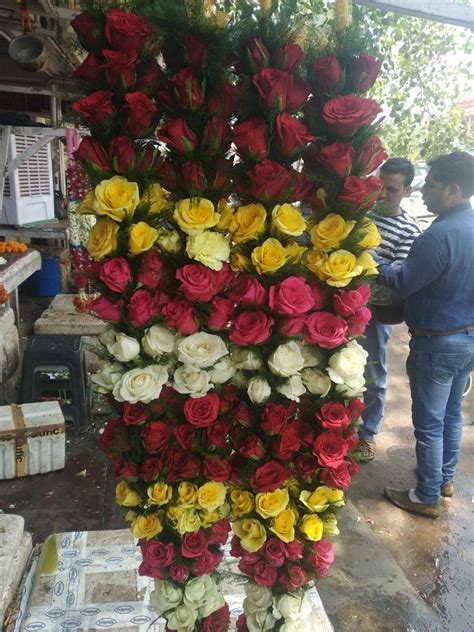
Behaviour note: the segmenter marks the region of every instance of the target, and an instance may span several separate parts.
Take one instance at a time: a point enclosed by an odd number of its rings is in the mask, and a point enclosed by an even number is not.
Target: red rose
[[[180,107],[187,110],[194,110],[198,109],[202,106],[204,101],[200,83],[198,78],[193,68],[183,68],[171,78],[174,88],[176,98]]]
[[[127,136],[118,136],[120,137],[113,138],[109,147],[109,156],[114,169],[118,174],[126,174],[129,169],[134,167],[137,157],[134,142]]]
[[[319,577],[324,577],[327,573],[335,558],[333,546],[329,540],[320,540],[320,541],[312,543],[312,551],[307,558],[307,560],[311,567],[315,570]]]
[[[161,163],[157,166],[157,174],[160,184],[166,189],[171,192],[172,192],[181,187],[181,182],[180,175],[177,169],[174,165],[172,161],[168,160]]]
[[[229,322],[234,309],[234,303],[228,299],[220,297],[214,297],[211,302],[211,308],[207,320],[207,327],[212,330],[219,331],[226,328]]]
[[[87,168],[91,168],[95,171],[100,171],[99,175],[103,174],[105,175],[110,173],[110,164],[104,149],[98,141],[91,137],[88,136],[83,138],[78,148],[74,153],[74,157],[83,165]]]
[[[150,294],[147,290],[139,289],[133,293],[129,300],[127,307],[127,319],[136,327],[141,327],[158,313],[158,302],[156,297]]]
[[[252,579],[259,585],[263,586],[272,587],[276,583],[277,577],[277,569],[267,564],[261,560],[256,563],[253,570],[253,574]]]
[[[293,79],[293,84],[288,94],[287,105],[287,110],[294,113],[301,109],[306,102],[311,92],[311,86],[306,82],[296,77]]]
[[[287,407],[281,404],[267,403],[264,410],[262,417],[261,429],[267,434],[274,435],[281,433],[287,424],[289,416]]]
[[[219,413],[219,396],[215,393],[208,393],[200,398],[190,398],[186,400],[183,409],[184,415],[189,423],[196,428],[205,428],[215,422]]]
[[[161,309],[161,313],[165,320],[167,327],[174,328],[180,333],[188,335],[194,333],[198,330],[198,324],[196,318],[195,312],[191,303],[184,299],[177,298],[177,299],[167,302]]]
[[[344,180],[344,184],[342,192],[337,198],[337,202],[347,211],[353,213],[367,208],[373,204],[378,197],[383,185],[381,181],[376,177],[372,176],[364,180],[355,176],[349,176]]]
[[[157,166],[157,162],[159,158],[159,153],[157,147],[146,147],[139,148],[138,168],[142,171],[147,171],[151,170]]]
[[[210,539],[209,537],[210,544],[224,545],[227,541],[229,533],[231,529],[230,521],[227,519],[222,519],[212,525]]]
[[[170,483],[182,480],[190,480],[195,478],[199,472],[199,467],[196,460],[187,450],[176,449],[169,455],[168,464],[167,482]]]
[[[318,281],[313,281],[309,284],[311,289],[314,302],[314,309],[318,310],[323,309],[326,301],[324,286]]]
[[[347,341],[346,335],[347,331],[347,325],[344,319],[330,312],[318,311],[309,315],[306,322],[305,331],[305,341],[318,345],[324,348],[331,349],[339,346]]]
[[[230,479],[231,465],[227,460],[215,457],[204,459],[203,470],[203,476],[209,480],[213,481],[222,482],[228,481]]]
[[[370,297],[370,290],[369,286],[365,284],[361,284],[358,288],[351,290],[340,290],[333,296],[333,303],[335,311],[342,316],[347,317],[355,313],[366,305]]]
[[[298,562],[286,565],[285,572],[280,572],[278,579],[280,584],[289,592],[296,590],[304,586],[308,583],[308,575]]]
[[[167,445],[171,433],[169,427],[165,422],[159,421],[150,421],[142,431],[141,435],[145,448],[148,453],[154,453],[159,451]]]
[[[143,460],[140,471],[140,477],[148,482],[156,480],[161,473],[163,469],[163,455],[152,458],[147,458]]]
[[[125,425],[123,423],[120,419],[113,419],[108,421],[99,439],[99,446],[110,457],[118,452],[125,452],[130,449],[130,445],[126,431]]]
[[[300,477],[305,481],[309,483],[314,479],[318,466],[317,462],[314,456],[306,455],[297,455],[295,458],[295,462],[296,468]]]
[[[300,316],[293,318],[287,318],[280,321],[278,328],[280,335],[291,338],[299,335],[303,331],[306,321],[304,316]]]
[[[247,43],[246,50],[247,58],[250,70],[253,73],[257,72],[269,65],[270,55],[268,50],[261,39],[257,37],[251,37]]]
[[[123,406],[123,420],[126,425],[138,425],[146,421],[148,416],[146,409],[143,403],[139,402],[135,404],[132,404],[126,401]]]
[[[102,67],[104,69],[106,78],[109,85],[112,89],[119,88],[123,90],[127,90],[135,83],[136,77],[137,52],[132,52],[118,51],[105,49],[102,52],[106,62]]]
[[[208,302],[213,298],[218,290],[217,285],[217,273],[209,268],[199,263],[188,264],[178,269],[176,273],[176,279],[180,284],[180,288],[185,297],[191,301],[195,301]]]
[[[284,111],[287,107],[288,97],[294,87],[294,83],[292,75],[288,72],[272,68],[264,68],[252,77],[252,81],[257,90],[262,102],[270,109],[280,112]]]
[[[237,632],[248,632],[248,627],[246,621],[246,617],[245,613],[241,613],[238,618],[236,622],[236,628]]]
[[[231,425],[231,421],[226,419],[215,422],[205,430],[204,437],[204,441],[205,445],[208,449],[221,448],[226,444]]]
[[[297,69],[301,64],[304,58],[304,54],[300,46],[296,44],[287,44],[283,47],[281,47],[276,50],[274,56],[274,63],[277,68],[291,72]]]
[[[143,561],[139,568],[139,575],[144,575],[156,578],[164,578],[163,571],[173,563],[176,555],[174,542],[165,543],[154,540],[141,540],[139,543],[141,551],[143,557]]]
[[[315,137],[309,133],[305,125],[286,112],[283,112],[276,117],[275,121],[277,134],[279,141],[279,147],[280,151],[283,156],[289,156],[302,149],[309,142],[315,140]]]
[[[366,140],[364,144],[360,149],[354,164],[355,169],[359,176],[368,175],[377,169],[388,157],[380,139],[376,136],[373,136]]]
[[[147,59],[138,66],[137,71],[138,78],[135,83],[134,89],[144,93],[148,96],[152,96],[155,92],[158,86],[163,80],[163,72],[155,59],[151,58],[152,59]]]
[[[123,293],[132,279],[132,275],[127,260],[122,257],[114,257],[116,258],[109,259],[101,263],[99,274],[100,280],[111,290],[115,292]]]
[[[216,557],[211,551],[207,550],[203,552],[203,554],[196,558],[193,562],[191,570],[193,574],[197,576],[206,575],[212,572],[215,568],[220,560],[216,559]]]
[[[340,433],[334,432],[324,432],[317,437],[313,444],[313,453],[322,467],[336,468],[342,464],[347,453],[348,449],[347,443]]]
[[[251,479],[250,483],[252,490],[256,493],[260,492],[273,491],[282,485],[284,481],[288,478],[289,473],[286,468],[276,461],[270,461],[256,469]]]
[[[224,196],[228,195],[230,189],[231,177],[231,173],[233,166],[231,160],[221,159],[213,160],[213,167],[208,176],[209,189]]]
[[[354,147],[350,142],[339,141],[321,148],[318,157],[318,161],[324,169],[341,177],[346,177],[351,173],[353,161],[356,153]]]
[[[362,413],[365,409],[365,405],[363,401],[357,398],[356,398],[349,400],[348,407],[354,420],[358,419]]]
[[[158,138],[163,142],[168,144],[170,148],[181,154],[188,154],[193,152],[197,145],[197,137],[182,118],[178,118],[162,125],[158,133]]]
[[[107,321],[115,323],[121,321],[122,310],[124,301],[122,300],[115,302],[104,296],[100,296],[92,301],[89,309],[96,314],[100,318]]]
[[[306,282],[303,277],[291,276],[270,287],[269,292],[269,307],[280,314],[290,316],[303,314],[314,308],[314,300],[311,288]]]
[[[182,185],[188,196],[191,197],[202,196],[208,185],[204,169],[203,168],[201,162],[197,161],[186,161],[181,167],[181,177]]]
[[[200,150],[206,158],[215,156],[223,152],[227,147],[230,134],[230,128],[223,118],[213,117],[206,123],[202,136],[202,139],[200,145]]]
[[[175,94],[173,90],[170,82],[163,82],[163,84],[159,86],[159,88],[154,95],[156,103],[160,105],[162,108],[173,111],[175,110],[176,106]]]
[[[88,83],[96,83],[101,79],[102,73],[102,61],[95,53],[91,52],[82,63],[72,74],[75,78]]]
[[[98,126],[105,126],[109,125],[115,113],[115,107],[111,100],[113,93],[109,91],[99,90],[89,94],[78,101],[71,103],[71,109],[89,123]]]
[[[259,344],[265,341],[269,338],[274,320],[263,311],[241,311],[237,317],[231,327],[229,338],[233,343],[242,346],[246,346]]]
[[[314,431],[314,424],[299,419],[292,425],[296,427],[298,433],[298,437],[302,445],[308,447],[312,447],[316,435]],[[300,415],[303,416],[303,411],[300,411]]]
[[[346,429],[351,423],[351,413],[349,409],[341,403],[337,402],[326,402],[316,414],[316,419],[320,422],[322,427],[327,430],[342,431]]]
[[[142,92],[134,92],[125,94],[124,99],[123,113],[125,116],[125,126],[126,134],[132,138],[136,138],[144,136],[150,129],[157,110],[156,106],[153,101]]]
[[[357,433],[353,430],[351,430],[351,431],[345,434],[345,439],[347,443],[348,447],[348,452],[352,452],[353,451],[357,448],[358,442],[358,437]]]
[[[277,538],[272,537],[266,541],[262,548],[262,552],[265,559],[267,563],[274,567],[281,567],[284,563],[286,559],[286,549],[285,545],[282,541]]]
[[[111,9],[106,14],[106,18],[105,35],[113,48],[120,51],[133,52],[139,51],[153,30],[145,19],[135,14],[126,12],[119,9]]]
[[[261,160],[267,157],[268,145],[268,137],[269,129],[267,124],[263,118],[258,117],[249,119],[243,122],[236,124],[233,130],[233,135],[232,139],[242,157],[248,157],[254,160]]]
[[[170,578],[174,581],[179,584],[184,584],[187,579],[189,575],[189,569],[187,565],[183,563],[173,563],[170,567],[169,572]]]
[[[304,548],[304,543],[297,540],[292,541],[286,544],[286,555],[289,560],[295,561],[303,558]]]
[[[188,32],[183,38],[184,50],[186,57],[191,66],[197,68],[206,66],[210,47],[210,42],[206,41],[200,37]]]
[[[275,456],[282,461],[287,461],[291,459],[295,452],[299,450],[301,444],[296,429],[292,426],[288,426],[279,434],[273,451]]]
[[[153,250],[149,250],[141,257],[139,269],[137,275],[137,281],[141,283],[144,286],[150,289],[154,289],[160,285],[163,279],[164,269],[163,260],[157,252]]]
[[[349,65],[349,85],[354,92],[362,93],[367,91],[374,83],[378,75],[381,68],[382,62],[371,55],[366,53],[360,53],[358,57],[353,59]]]
[[[246,428],[252,427],[253,423],[251,412],[244,402],[236,398],[233,403],[233,406],[231,410],[232,416],[240,425]]]
[[[323,118],[330,129],[336,136],[347,137],[354,135],[362,126],[371,124],[381,111],[380,107],[375,101],[368,99],[364,99],[355,94],[348,94],[329,101],[323,107]]]
[[[207,550],[208,542],[207,534],[204,529],[199,529],[198,531],[185,533],[182,537],[181,542],[181,555],[186,558],[196,558],[203,554]]]
[[[311,75],[313,84],[319,92],[330,94],[338,91],[344,79],[344,72],[342,67],[338,60],[335,56],[332,55],[321,58],[315,61],[312,67],[312,71]]]
[[[264,159],[250,171],[246,173],[249,181],[249,193],[254,198],[266,202],[288,201],[288,196],[292,182],[292,174],[284,167],[276,162]]]
[[[198,436],[196,430],[188,424],[181,424],[174,427],[173,432],[177,442],[182,449],[191,452],[197,447],[197,440]]]
[[[372,317],[372,311],[366,307],[362,307],[362,308],[352,315],[347,318],[348,330],[348,334],[353,336],[362,335],[365,331],[366,328]]]
[[[229,627],[230,617],[230,612],[229,605],[225,604],[224,606],[217,610],[212,613],[201,621],[202,632],[227,632]]]
[[[260,438],[256,435],[250,435],[243,441],[238,450],[239,454],[244,457],[251,460],[256,461],[260,461],[265,455],[265,448]]]
[[[352,479],[351,473],[350,473],[346,462],[343,462],[335,468],[325,469],[320,472],[320,479],[323,484],[340,489],[344,489],[350,486]]]
[[[225,119],[230,117],[234,113],[236,105],[239,90],[238,86],[229,84],[223,84],[217,88],[207,103],[207,111],[212,115]]]
[[[266,290],[258,280],[245,274],[240,274],[236,279],[232,286],[232,287],[228,294],[229,298],[235,303],[242,305],[266,305],[267,295]]]
[[[86,11],[84,11],[71,20],[71,25],[76,33],[81,44],[86,50],[101,50],[105,44],[102,30],[95,17]]]

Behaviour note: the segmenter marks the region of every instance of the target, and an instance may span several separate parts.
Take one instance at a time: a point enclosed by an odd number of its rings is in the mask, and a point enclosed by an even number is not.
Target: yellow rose
[[[289,496],[288,489],[277,489],[272,492],[257,493],[255,500],[256,512],[264,518],[268,518],[276,516],[286,509],[289,501]]]
[[[220,215],[220,219],[217,225],[216,224],[216,229],[223,232],[227,232],[229,231],[234,212],[234,208],[228,205],[226,199],[220,199],[218,203],[218,211]]]
[[[155,214],[159,213],[165,209],[169,206],[167,199],[161,186],[158,182],[150,186],[144,194],[143,198],[146,203],[149,204],[149,214]]]
[[[130,507],[138,506],[142,504],[142,499],[140,495],[135,491],[129,487],[128,482],[124,480],[117,484],[115,492],[116,502],[119,505]]]
[[[303,518],[299,527],[300,531],[305,535],[307,539],[314,541],[318,541],[322,538],[324,527],[323,522],[320,517],[315,514],[306,514]]]
[[[290,509],[286,509],[272,520],[272,525],[270,529],[281,540],[287,543],[292,542],[295,538],[295,531],[294,527],[295,521],[295,513]]]
[[[265,528],[258,520],[252,519],[246,519],[233,522],[232,527],[233,531],[240,540],[241,546],[247,551],[252,553],[257,551],[262,547],[266,540],[266,532]]]
[[[333,536],[337,536],[340,532],[337,525],[337,519],[334,513],[328,512],[322,516],[322,520],[324,528],[324,532],[328,535]]]
[[[160,229],[158,232],[157,243],[161,250],[169,254],[177,254],[183,249],[183,245],[180,234],[175,230],[167,231],[169,230]]]
[[[200,512],[200,516],[202,525],[205,529],[211,526],[220,520],[221,518],[218,512],[214,512],[206,513]]]
[[[259,203],[254,203],[238,207],[233,215],[229,230],[232,234],[232,239],[237,243],[244,243],[256,238],[263,233],[265,229],[267,213],[263,205]]]
[[[159,505],[163,505],[168,503],[171,498],[172,494],[172,487],[163,482],[158,482],[148,488],[147,493],[149,500],[150,504]]]
[[[376,224],[368,219],[364,219],[364,220],[360,228],[365,234],[363,238],[359,241],[357,245],[362,248],[369,249],[374,248],[380,245],[382,240]]]
[[[230,265],[231,269],[235,272],[248,272],[252,270],[252,262],[250,258],[238,250],[232,250],[230,257]]]
[[[184,509],[180,514],[177,521],[176,528],[179,533],[182,534],[189,532],[196,532],[201,528],[202,524],[200,517],[197,511],[193,509]]]
[[[331,490],[329,487],[321,486],[312,492],[304,489],[300,494],[299,499],[304,505],[312,511],[318,513],[326,510],[329,505],[329,498]]]
[[[109,218],[100,220],[90,229],[88,244],[87,248],[90,256],[96,260],[100,260],[113,253],[117,248],[117,236],[119,229],[119,225]]]
[[[303,255],[307,250],[307,248],[298,244],[298,243],[294,241],[290,241],[285,247],[286,263],[292,265],[296,264],[300,262]]]
[[[135,538],[149,540],[162,531],[163,527],[161,520],[158,514],[150,514],[146,515],[138,516],[131,526],[132,533]]]
[[[172,505],[167,508],[167,510],[166,514],[170,522],[175,526],[176,526],[181,515],[184,511],[184,508],[180,506],[176,505]]]
[[[197,235],[189,236],[187,239],[186,251],[189,257],[198,261],[215,271],[221,270],[224,262],[228,261],[230,254],[230,245],[228,239],[223,235],[217,232],[209,231],[205,231]]]
[[[357,259],[357,265],[361,267],[365,275],[378,275],[377,264],[369,252],[362,252]]]
[[[311,241],[316,248],[324,250],[330,250],[339,246],[343,240],[347,237],[357,223],[353,220],[346,221],[341,215],[331,213],[313,227],[310,233]]]
[[[230,496],[232,503],[232,512],[235,517],[239,517],[246,514],[253,512],[255,506],[254,497],[252,493],[248,491],[244,491],[236,489],[231,492]]]
[[[218,224],[220,216],[214,209],[214,205],[211,201],[204,198],[190,198],[181,200],[176,204],[174,212],[174,218],[180,227],[186,234],[193,235],[201,232]]]
[[[178,501],[181,506],[185,508],[192,508],[196,506],[197,500],[197,493],[198,489],[197,486],[187,481],[185,481],[180,483],[178,490],[178,494],[179,498]]]
[[[158,236],[158,231],[144,222],[139,222],[131,226],[129,230],[129,242],[128,247],[130,255],[137,255],[147,251],[152,247]]]
[[[226,488],[222,482],[210,481],[205,483],[198,489],[197,496],[197,500],[198,506],[210,512],[214,511],[225,502],[226,494]]]
[[[337,507],[341,507],[345,505],[344,494],[342,490],[334,488],[327,488],[329,489],[328,498],[329,502],[333,505]]]
[[[272,215],[272,228],[276,231],[285,235],[296,236],[302,235],[306,227],[306,222],[298,208],[290,204],[284,204],[282,205],[277,205],[273,208]]]
[[[131,510],[128,510],[125,515],[124,518],[126,522],[132,522],[136,519],[138,515],[135,511]]]
[[[333,287],[344,287],[348,285],[354,277],[361,275],[363,271],[363,267],[359,263],[354,254],[345,250],[338,250],[330,254],[323,268],[323,273],[327,275],[326,283]]]
[[[76,212],[82,214],[97,214],[94,208],[95,196],[94,191],[89,191],[82,200],[78,206]]]
[[[325,266],[327,262],[328,257],[323,251],[319,250],[312,250],[307,253],[305,261],[305,266],[313,272],[321,281],[325,281],[329,276],[324,272]]]
[[[99,215],[106,215],[119,222],[128,216],[132,216],[140,201],[138,184],[134,182],[130,182],[122,176],[115,176],[108,180],[103,180],[95,187],[95,193],[94,210]]]
[[[272,238],[268,238],[258,247],[253,250],[251,256],[252,262],[259,274],[272,274],[286,264],[286,253],[285,249],[279,241]]]

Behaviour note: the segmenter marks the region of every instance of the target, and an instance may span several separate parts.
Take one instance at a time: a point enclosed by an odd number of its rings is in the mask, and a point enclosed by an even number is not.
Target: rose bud
[[[239,92],[239,88],[237,85],[225,84],[218,87],[215,91],[213,95],[209,100],[207,104],[207,110],[211,115],[220,117],[221,118],[229,118],[234,113]]]
[[[180,175],[177,169],[172,162],[168,160],[163,162],[158,165],[156,169],[159,181],[164,188],[169,191],[172,192],[181,187],[181,180]]]
[[[160,140],[168,145],[172,149],[181,154],[190,154],[196,149],[197,143],[197,139],[195,134],[189,127],[184,119],[180,118],[177,118],[161,126],[157,135]]]
[[[222,118],[212,117],[207,123],[204,129],[200,147],[201,152],[208,157],[213,157],[221,153],[227,144],[230,133],[230,127]]]
[[[197,68],[206,66],[210,47],[210,43],[197,36],[187,32],[183,39],[185,56],[192,67]]]
[[[130,167],[134,167],[137,157],[133,141],[127,136],[122,136],[112,139],[109,148],[109,153],[110,159],[115,171],[119,174],[123,175],[128,171]]]
[[[269,64],[270,55],[267,49],[261,39],[257,37],[253,37],[247,42],[246,51],[250,72],[255,73],[268,66]]]
[[[89,169],[102,172],[105,174],[110,174],[110,165],[106,153],[98,141],[91,137],[84,137],[82,140],[78,148],[74,153],[74,157],[83,165]]]
[[[135,90],[142,92],[148,96],[152,96],[163,79],[163,73],[159,65],[155,59],[149,59],[138,65],[137,74],[138,78],[135,83]]]
[[[261,160],[267,157],[268,143],[268,126],[263,118],[252,118],[240,123],[236,124],[233,131],[233,141],[242,157],[249,157],[255,160]]]
[[[151,99],[141,92],[132,92],[125,95],[124,100],[125,102],[122,111],[125,116],[125,128],[127,135],[133,138],[143,137],[149,130],[152,124],[155,115],[157,111],[157,107]]]
[[[99,57],[91,51],[81,65],[72,73],[75,78],[88,83],[94,83],[100,81],[102,74],[102,68],[101,70],[102,63]]]
[[[172,81],[177,101],[181,108],[189,110],[195,110],[200,108],[203,103],[203,96],[200,83],[196,74],[192,68],[184,68],[172,77]]]
[[[84,48],[89,51],[95,51],[102,50],[106,44],[104,39],[102,26],[98,20],[85,10],[72,20],[71,24],[78,38],[81,45]]]
[[[136,53],[141,49],[147,38],[152,34],[152,29],[149,23],[143,18],[135,14],[124,11],[120,9],[111,9],[106,14],[106,19],[105,34],[113,49],[130,53]]]
[[[253,76],[252,81],[262,101],[269,109],[273,109],[279,112],[285,110],[287,106],[288,96],[293,87],[293,78],[291,74],[285,71],[271,68],[264,68],[258,73]]]
[[[129,89],[135,83],[136,75],[136,70],[137,54],[111,50],[104,50],[103,53],[106,62],[102,67],[104,70],[107,81],[110,87],[114,89],[118,87],[125,90]]]
[[[367,91],[374,83],[379,73],[382,63],[382,62],[371,55],[366,53],[360,53],[358,57],[352,60],[349,66],[349,80],[348,82],[351,88],[356,92],[362,93]]]
[[[373,136],[366,140],[366,141],[360,150],[355,162],[355,169],[359,176],[368,175],[377,169],[388,157],[388,156],[380,140],[377,136]]]
[[[200,196],[203,194],[207,187],[207,180],[204,171],[200,162],[196,161],[187,161],[182,165],[181,170],[182,184],[189,197]]]
[[[77,114],[90,124],[101,126],[109,126],[116,111],[116,109],[111,100],[113,93],[109,91],[99,90],[89,94],[78,101],[72,103],[71,109]]]
[[[309,142],[315,140],[315,137],[309,133],[305,125],[287,113],[283,112],[277,116],[275,121],[280,150],[283,156],[289,156],[300,150]]]
[[[352,143],[341,141],[336,142],[321,148],[317,159],[320,165],[328,171],[337,175],[340,177],[346,177],[351,173],[353,161],[356,153]]]
[[[333,55],[329,55],[315,61],[312,67],[312,80],[313,84],[318,91],[322,93],[331,94],[337,92],[343,83],[344,77],[344,72],[342,67],[337,58]]]
[[[300,66],[304,58],[303,52],[300,46],[296,44],[288,44],[283,47],[278,48],[275,52],[274,57],[274,63],[277,68],[291,72]]]

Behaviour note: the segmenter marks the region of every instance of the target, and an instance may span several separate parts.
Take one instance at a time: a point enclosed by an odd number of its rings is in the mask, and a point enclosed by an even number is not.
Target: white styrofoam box
[[[49,143],[42,147],[25,161],[5,179],[2,205],[0,211],[0,223],[11,225],[25,225],[42,221],[54,219],[54,189],[52,165],[51,147]],[[38,133],[20,134],[11,133],[10,138],[7,160],[11,161],[21,154],[37,141],[42,130],[38,127]]]
[[[5,406],[0,407],[0,480],[44,473],[64,468],[65,464],[65,423],[63,414],[57,401]]]

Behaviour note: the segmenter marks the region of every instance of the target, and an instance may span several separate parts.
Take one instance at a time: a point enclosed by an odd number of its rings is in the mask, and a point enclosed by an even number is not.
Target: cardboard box
[[[0,480],[33,475],[65,468],[65,421],[59,403],[55,401],[6,406],[0,407]]]

